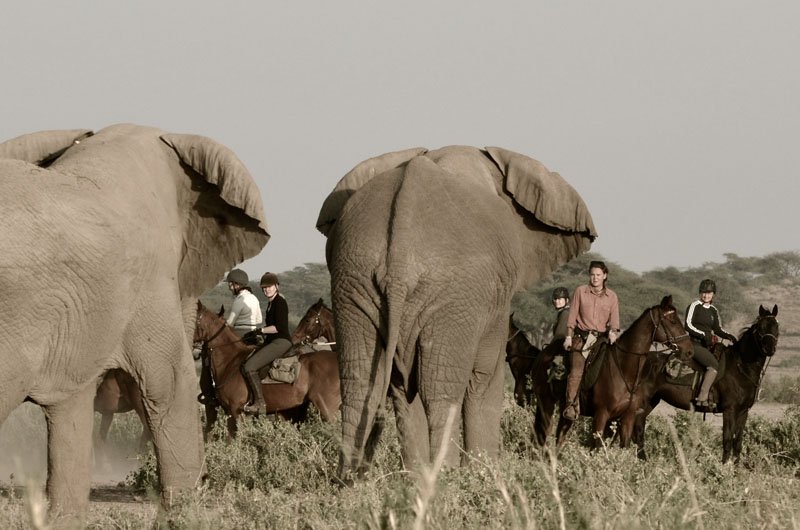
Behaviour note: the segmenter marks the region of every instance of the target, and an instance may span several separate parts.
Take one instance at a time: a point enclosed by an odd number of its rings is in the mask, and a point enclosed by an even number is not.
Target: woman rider
[[[230,310],[226,317],[226,321],[240,337],[249,332],[256,329],[262,321],[262,315],[259,301],[250,289],[248,276],[243,270],[237,269],[233,269],[228,274],[226,278],[229,288],[235,297]]]
[[[600,336],[608,335],[608,342],[614,344],[620,332],[619,304],[617,294],[607,287],[608,269],[603,261],[591,261],[589,268],[589,283],[577,287],[573,295],[567,325],[567,332],[564,341],[564,349],[570,352],[570,370],[567,378],[566,403],[563,415],[567,420],[576,420],[580,414],[579,397],[579,390],[587,357],[592,347]],[[573,334],[578,335],[578,339],[573,346]]]
[[[268,303],[264,318],[264,326],[260,328],[260,332],[265,335],[265,346],[253,353],[244,363],[244,368],[254,396],[252,403],[245,406],[244,411],[249,413],[262,414],[266,413],[266,406],[261,389],[261,378],[258,371],[276,359],[284,356],[291,348],[291,344],[288,322],[288,305],[285,299],[279,292],[279,281],[276,274],[267,271],[262,277],[260,283],[263,293],[268,298]]]
[[[727,339],[732,343],[736,342],[736,337],[721,328],[721,323],[718,311],[712,303],[716,290],[715,282],[710,279],[704,279],[699,286],[699,299],[692,302],[688,307],[686,313],[685,327],[689,334],[693,343],[694,351],[693,357],[705,368],[705,374],[696,399],[697,406],[713,408],[714,404],[709,401],[709,395],[710,389],[717,375],[718,367],[718,360],[709,350],[715,344],[717,336]]]

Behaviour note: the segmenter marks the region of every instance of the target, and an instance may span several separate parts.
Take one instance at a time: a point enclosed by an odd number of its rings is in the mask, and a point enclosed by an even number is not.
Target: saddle
[[[294,383],[300,371],[300,356],[309,353],[326,350],[331,351],[331,346],[325,337],[318,337],[313,343],[301,345],[300,347],[290,350],[291,355],[286,357],[276,359],[270,364],[260,370],[258,374],[262,376],[261,384],[265,384]],[[266,376],[262,374],[266,371]]]
[[[606,360],[609,344],[607,338],[601,336],[591,348],[588,355],[581,384],[582,388],[587,390],[593,387],[599,377],[600,371]]]
[[[668,383],[680,386],[691,386],[693,398],[698,390],[704,374],[705,368],[693,358],[687,362],[681,361],[675,353],[669,355],[664,367],[665,378]],[[710,351],[714,355],[718,362],[718,373],[715,380],[719,381],[725,373],[727,356],[723,355],[728,347],[720,343],[716,343]]]

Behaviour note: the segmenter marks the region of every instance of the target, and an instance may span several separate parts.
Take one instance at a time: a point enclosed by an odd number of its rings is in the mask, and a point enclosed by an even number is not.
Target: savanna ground
[[[197,491],[180,498],[168,516],[159,518],[153,453],[138,456],[135,450],[141,427],[135,414],[118,415],[110,432],[108,456],[96,455],[90,511],[87,523],[90,528],[148,528],[161,522],[176,528],[626,528],[800,528],[800,368],[800,288],[785,285],[750,293],[757,304],[779,304],[782,330],[778,350],[767,372],[761,400],[753,409],[746,429],[742,462],[739,466],[721,463],[721,415],[694,415],[660,404],[647,426],[648,461],[637,460],[634,451],[611,447],[592,452],[586,448],[590,438],[587,420],[580,422],[557,457],[541,453],[531,442],[533,414],[514,405],[507,391],[502,424],[503,449],[498,460],[471,458],[470,466],[413,474],[403,472],[394,427],[390,421],[371,470],[365,479],[348,488],[339,488],[334,481],[340,430],[339,423],[325,424],[316,419],[300,426],[263,420],[245,422],[233,444],[225,441],[221,424],[216,427],[216,438],[207,444],[208,481]],[[44,527],[45,502],[41,493],[45,475],[45,436],[43,416],[37,407],[25,404],[16,410],[0,429],[0,528]],[[750,322],[731,322],[725,327],[734,331]]]

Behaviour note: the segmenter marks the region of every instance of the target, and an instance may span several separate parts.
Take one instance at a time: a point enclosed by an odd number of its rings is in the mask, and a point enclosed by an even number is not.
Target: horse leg
[[[563,415],[559,414],[559,420],[556,429],[556,447],[559,448],[565,443],[568,433],[572,426],[575,421],[566,419]],[[560,410],[564,409],[566,405],[566,401],[562,400],[560,404],[561,405]]]
[[[734,463],[739,464],[743,441],[743,433],[749,413],[749,409],[743,409],[737,416],[737,424],[734,433],[733,451]]]
[[[633,425],[632,438],[637,446],[637,457],[642,460],[647,460],[647,457],[645,449],[645,441],[646,419],[655,406],[658,402],[657,400],[655,404],[645,404],[641,412],[639,412],[635,415]]]
[[[602,446],[606,428],[609,419],[609,415],[607,409],[596,409],[593,418],[593,434],[592,448],[597,449]]]
[[[536,441],[540,447],[544,447],[551,428],[553,415],[555,406],[555,399],[551,392],[547,392],[538,394],[535,412],[534,433]]]

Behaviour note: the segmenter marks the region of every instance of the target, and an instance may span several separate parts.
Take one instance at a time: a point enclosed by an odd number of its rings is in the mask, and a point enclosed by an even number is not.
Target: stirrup
[[[262,415],[267,413],[266,405],[262,405],[258,403],[251,403],[253,404],[247,403],[243,408],[243,412],[250,414]]]

